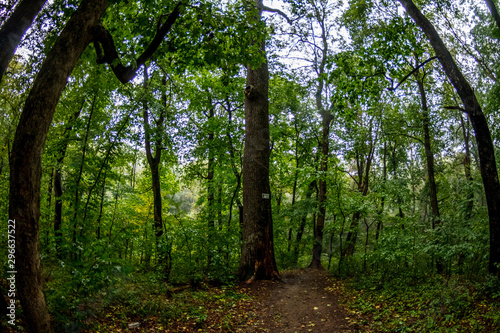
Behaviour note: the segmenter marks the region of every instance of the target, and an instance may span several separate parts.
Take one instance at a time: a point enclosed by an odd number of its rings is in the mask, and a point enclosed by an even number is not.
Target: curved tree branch
[[[431,61],[438,58],[437,56],[433,56],[420,64],[416,67],[401,80],[396,86],[397,87],[393,87],[393,80],[387,77],[391,82],[391,87],[387,88],[390,91],[394,91],[407,79],[413,74],[426,64]]]
[[[278,9],[268,7],[264,5],[262,5],[261,8],[262,11],[276,13],[283,17],[287,22],[288,24],[292,25],[293,22],[292,21],[285,13]]]
[[[126,66],[122,64],[114,43],[112,35],[100,24],[96,25],[94,36],[94,44],[96,49],[97,59],[97,63],[106,63],[110,65],[114,73],[121,83],[127,83],[134,77],[139,67],[145,64],[146,61],[150,58],[160,45],[164,38],[179,16],[182,5],[182,2],[178,2],[174,9],[170,14],[165,22],[161,25],[152,41],[143,53],[137,58],[136,62],[130,65]]]

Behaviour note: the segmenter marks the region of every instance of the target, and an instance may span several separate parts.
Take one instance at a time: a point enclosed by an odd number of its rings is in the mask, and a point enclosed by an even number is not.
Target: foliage
[[[498,304],[495,300],[498,296],[498,278],[489,276],[486,281],[476,282],[467,281],[455,276],[447,278],[418,274],[410,277],[403,274],[394,274],[388,280],[379,275],[363,276],[356,279],[351,279],[345,286],[344,290],[347,295],[345,299],[346,305],[364,330],[376,332],[494,332],[500,321]]]
[[[264,20],[256,22],[248,1],[202,1],[186,2],[180,18],[149,63],[147,85],[139,77],[122,87],[108,68],[95,63],[95,50],[89,46],[83,53],[66,86],[50,128],[42,160],[40,242],[46,283],[44,291],[58,330],[114,331],[143,316],[151,320],[150,326],[174,327],[180,317],[194,318],[193,328],[235,329],[247,296],[227,287],[235,284],[241,247],[242,161],[244,154],[245,70],[261,65],[260,42],[266,40],[271,71],[269,87],[271,153],[270,178],[276,260],[280,269],[310,265],[318,211],[318,182],[324,179],[328,185],[322,259],[323,266],[346,280],[347,305],[359,316],[358,324],[373,331],[491,331],[500,325],[498,298],[500,294],[498,278],[485,275],[489,250],[488,214],[478,163],[478,154],[469,119],[459,111],[458,98],[435,60],[413,70],[434,55],[425,37],[395,2],[355,0],[344,3],[324,0],[284,1],[282,10],[290,22],[275,12],[264,14]],[[498,47],[499,32],[485,6],[461,1],[419,1],[446,41],[484,107],[498,154],[500,138],[499,122]],[[78,3],[55,1],[48,4],[23,42],[23,50],[14,58],[0,86],[0,226],[5,229],[8,213],[10,148],[22,106],[43,58]],[[146,48],[175,2],[161,1],[111,1],[102,23],[110,32],[124,64],[132,62]],[[435,158],[436,178],[441,227],[433,229],[427,175],[422,112],[415,79],[422,79],[428,96],[431,145]],[[144,150],[146,127],[163,154],[159,164],[164,238],[157,240],[154,226],[152,177]],[[333,116],[329,126],[328,172],[321,172],[321,117],[318,102]],[[62,204],[60,234],[55,231],[56,202]],[[354,237],[352,255],[345,255],[346,241]],[[61,195],[56,197],[56,174],[61,176]],[[438,257],[444,266],[441,276],[435,273]],[[142,124],[145,104],[149,113],[149,124]],[[153,126],[165,114],[164,126]]]

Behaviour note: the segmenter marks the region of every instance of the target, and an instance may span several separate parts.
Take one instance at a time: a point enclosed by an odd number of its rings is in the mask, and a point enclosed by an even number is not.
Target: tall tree
[[[256,69],[247,64],[247,86],[245,90],[245,143],[242,174],[243,192],[243,223],[242,238],[243,242],[239,270],[239,275],[242,280],[251,277],[250,281],[256,279],[280,279],[275,259],[273,237],[273,220],[272,216],[269,179],[270,138],[269,129],[269,104],[268,97],[269,73],[266,59]],[[258,21],[261,19],[263,8],[262,0],[256,0],[250,10]],[[265,57],[265,41],[258,41],[258,45],[261,54]]]
[[[417,70],[414,75],[418,86],[421,102],[421,110],[422,126],[424,137],[424,147],[426,159],[427,173],[427,180],[429,187],[430,203],[432,212],[431,219],[433,229],[438,230],[441,224],[437,192],[437,187],[435,178],[434,163],[434,156],[431,145],[430,126],[430,121],[429,110],[427,100],[427,95],[425,90],[424,81],[426,74],[423,70],[423,75],[419,78],[419,70]],[[443,269],[442,261],[438,257],[436,264],[436,266],[438,273],[442,273]],[[416,58],[416,68],[419,68],[418,59]]]
[[[164,142],[163,137],[165,118],[167,110],[167,100],[166,95],[163,91],[162,96],[162,104],[160,108],[158,116],[154,120],[155,125],[153,129],[150,124],[148,103],[145,98],[143,102],[143,122],[145,137],[145,148],[147,160],[151,173],[152,178],[153,200],[153,207],[154,227],[156,239],[156,247],[158,259],[163,267],[166,279],[169,274],[169,265],[166,261],[168,256],[164,255],[164,246],[162,246],[164,239],[162,212],[162,201],[160,177],[160,173],[161,153],[164,148]],[[148,88],[148,69],[145,65],[144,70],[144,75],[143,86],[146,91]],[[151,145],[154,141],[154,155]],[[166,78],[162,81],[166,84]]]
[[[115,73],[124,84],[134,77],[138,67],[143,64],[154,52],[179,15],[180,4],[178,4],[162,26],[158,29],[157,34],[150,45],[134,65],[126,67],[122,65],[109,33],[99,22],[109,4],[106,0],[84,0],[73,14],[55,42],[42,65],[24,106],[14,138],[10,160],[10,183],[9,216],[16,221],[16,239],[18,282],[19,296],[29,330],[38,333],[53,332],[42,289],[42,272],[40,260],[39,236],[41,162],[42,153],[47,135],[58,101],[70,75],[82,53],[92,40],[98,41],[103,47],[100,54],[102,61],[110,63]]]
[[[417,6],[410,0],[399,0],[407,12],[426,35],[438,58],[448,78],[451,82],[460,97],[463,104],[463,109],[469,116],[474,129],[479,154],[480,168],[484,186],[489,216],[490,238],[490,255],[488,268],[490,273],[497,274],[500,272],[498,265],[500,261],[500,188],[496,163],[494,148],[487,120],[471,86],[456,64],[452,56],[445,45],[431,22],[425,17]]]
[[[334,2],[329,0],[309,0],[298,5],[292,4],[293,11],[302,22],[293,27],[291,35],[295,37],[302,53],[300,57],[309,63],[314,75],[311,79],[314,80],[314,99],[316,110],[321,118],[321,136],[318,140],[318,151],[320,151],[319,179],[317,183],[318,191],[318,212],[316,221],[314,225],[314,242],[310,267],[321,268],[321,255],[323,248],[323,230],[325,225],[327,190],[327,180],[326,175],[328,171],[330,126],[333,119],[332,111],[335,103],[329,103],[328,68],[328,61],[332,54],[332,40],[331,33],[335,24],[332,18],[335,6]],[[299,32],[295,27],[299,26]],[[302,58],[305,53],[306,59]]]
[[[2,25],[0,29],[0,82],[1,82],[4,74],[22,38],[47,0],[22,0],[14,10],[12,14]]]

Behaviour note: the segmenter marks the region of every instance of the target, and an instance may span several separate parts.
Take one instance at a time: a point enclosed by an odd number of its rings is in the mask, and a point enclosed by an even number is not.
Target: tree
[[[245,90],[245,143],[242,174],[243,192],[243,212],[242,249],[239,270],[239,275],[242,280],[251,277],[250,281],[256,279],[280,279],[274,255],[273,230],[273,221],[271,207],[269,177],[269,160],[270,154],[269,137],[269,110],[268,91],[269,73],[266,59],[256,69],[247,64],[247,86]],[[255,20],[260,21],[263,9],[262,0],[255,0],[255,4],[249,11],[255,15]],[[265,55],[265,41],[256,42],[262,55]]]
[[[48,54],[37,76],[24,106],[14,139],[10,161],[10,183],[9,216],[17,223],[16,247],[18,254],[17,258],[18,284],[19,296],[25,315],[29,330],[35,332],[53,332],[42,289],[42,274],[38,236],[39,230],[41,163],[42,152],[55,109],[68,78],[85,48],[94,40],[103,47],[98,49],[101,61],[109,63],[121,82],[125,83],[134,77],[138,67],[143,64],[154,52],[179,15],[180,2],[175,8],[166,21],[161,27],[150,45],[134,65],[126,67],[122,65],[109,33],[99,22],[109,3],[105,0],[84,0],[69,20]]]
[[[11,15],[0,28],[0,82],[1,82],[4,74],[22,38],[27,30],[31,25],[33,21],[46,2],[46,0],[22,0],[16,7]]]
[[[490,273],[497,274],[500,272],[498,265],[500,261],[500,186],[496,164],[494,148],[488,124],[485,116],[471,86],[458,67],[450,53],[432,24],[415,5],[411,0],[399,0],[410,16],[426,35],[438,58],[448,78],[451,82],[460,97],[463,104],[463,111],[469,115],[474,130],[479,153],[480,167],[486,198],[489,216],[490,238],[490,255],[488,268]]]
[[[315,75],[311,79],[314,83],[314,102],[321,121],[321,135],[318,139],[318,151],[320,152],[317,187],[318,193],[318,212],[316,221],[314,225],[314,242],[310,267],[321,268],[321,256],[323,249],[323,230],[325,226],[327,194],[327,177],[330,148],[330,127],[334,117],[332,113],[336,103],[329,101],[331,93],[328,80],[328,61],[332,54],[332,38],[330,34],[335,27],[335,22],[331,19],[334,12],[335,4],[328,0],[310,0],[303,3],[296,4],[292,3],[293,11],[301,22],[292,27],[291,34],[297,41],[301,51],[300,59],[308,63]]]
[[[156,247],[158,258],[164,268],[165,279],[168,279],[169,274],[169,270],[168,256],[163,252],[167,252],[165,248],[166,246],[164,238],[164,229],[162,215],[162,200],[159,169],[161,161],[162,150],[164,149],[164,139],[163,141],[164,124],[167,112],[167,100],[166,93],[162,92],[161,99],[162,103],[158,114],[154,121],[155,127],[150,126],[148,102],[145,98],[143,102],[143,122],[145,137],[145,148],[147,160],[151,173],[152,179],[153,199],[154,205],[153,209],[154,215],[154,226],[156,241]],[[148,69],[145,65],[144,70],[144,75],[143,86],[145,90],[148,88]],[[154,154],[153,156],[151,144],[154,141]],[[166,86],[166,77],[162,81]]]
[[[499,30],[500,28],[500,15],[493,0],[485,0],[485,1],[496,24],[498,28]]]

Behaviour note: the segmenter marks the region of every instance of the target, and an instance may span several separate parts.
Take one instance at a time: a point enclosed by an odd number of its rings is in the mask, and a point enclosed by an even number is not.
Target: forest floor
[[[241,289],[248,289],[248,294],[253,296],[258,309],[258,319],[253,323],[248,323],[241,328],[241,332],[284,332],[288,333],[301,332],[357,332],[357,328],[349,322],[349,314],[339,303],[339,294],[326,271],[315,269],[303,269],[284,272],[281,276],[284,282],[257,281]]]
[[[349,316],[349,312],[338,302],[341,296],[332,279],[326,271],[314,269],[298,269],[281,273],[282,282],[274,281],[255,281],[250,284],[242,283],[231,288],[211,288],[194,298],[184,299],[184,306],[180,306],[176,314],[165,320],[158,318],[143,318],[131,323],[129,316],[127,326],[111,323],[109,317],[100,322],[100,328],[107,328],[98,332],[268,332],[272,333],[277,332],[330,332],[358,332],[357,326]],[[178,296],[177,305],[183,297]]]

